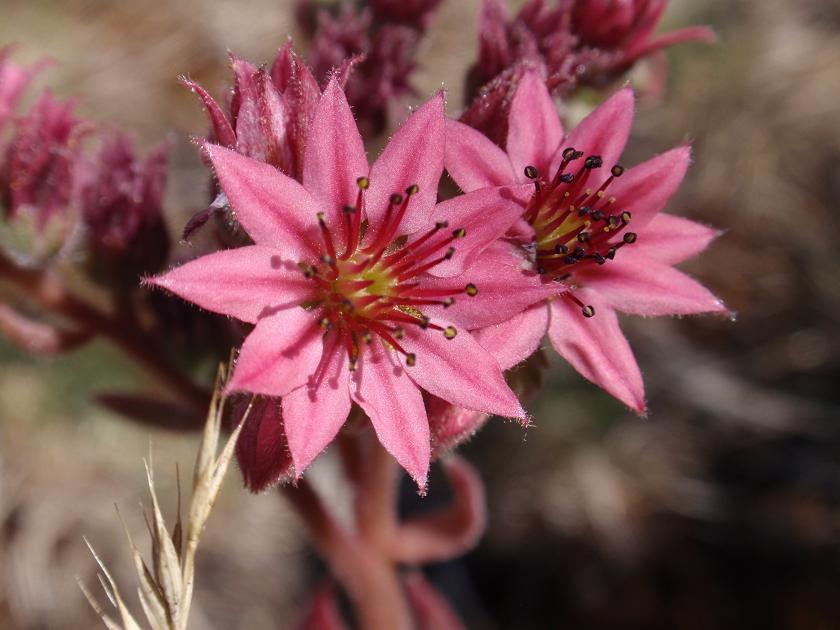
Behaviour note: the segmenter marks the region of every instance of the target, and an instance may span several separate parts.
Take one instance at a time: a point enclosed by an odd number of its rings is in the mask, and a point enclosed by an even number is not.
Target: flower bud
[[[480,22],[479,58],[471,73],[471,96],[477,89],[517,63],[526,60],[543,63],[546,68],[546,84],[554,94],[565,95],[581,84],[600,85],[612,80],[632,67],[636,61],[666,47],[690,41],[713,41],[714,34],[706,27],[692,27],[653,37],[667,4],[667,0],[571,0],[550,5],[544,0],[528,0],[514,17],[509,17],[504,0],[483,0]]]
[[[56,100],[49,92],[44,92],[27,113],[15,121],[10,141],[0,160],[0,202],[5,220],[0,229],[0,245],[22,264],[35,265],[42,263],[67,247],[72,241],[78,226],[77,197],[78,193],[81,140],[90,130],[90,126],[73,115],[73,104]]]
[[[118,132],[105,139],[95,161],[87,167],[80,194],[82,217],[88,231],[93,277],[108,284],[117,283],[135,287],[139,275],[157,272],[166,260],[169,249],[169,240],[162,213],[162,205],[167,176],[167,144],[157,146],[143,161],[136,155],[133,143],[127,135]]]
[[[234,87],[229,109],[226,114],[208,92],[195,83],[185,78],[184,83],[201,98],[211,121],[211,133],[208,139],[252,158],[271,164],[286,174],[299,180],[302,176],[304,142],[320,93],[317,83],[310,72],[293,51],[290,41],[279,51],[269,73],[232,54],[231,65],[234,75]]]

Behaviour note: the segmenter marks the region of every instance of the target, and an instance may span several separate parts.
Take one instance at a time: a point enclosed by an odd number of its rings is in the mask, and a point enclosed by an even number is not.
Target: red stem
[[[360,537],[352,534],[338,524],[323,504],[316,492],[305,480],[300,480],[297,486],[281,486],[280,490],[295,509],[306,525],[314,542],[331,569],[335,577],[342,585],[355,607],[359,627],[365,630],[412,630],[414,626],[411,613],[393,563]]]
[[[364,454],[362,471],[355,488],[354,503],[356,522],[359,534],[368,544],[374,547],[381,553],[386,553],[390,546],[397,526],[397,499],[399,476],[399,469],[396,462],[379,441],[373,428],[369,424],[359,437]]]

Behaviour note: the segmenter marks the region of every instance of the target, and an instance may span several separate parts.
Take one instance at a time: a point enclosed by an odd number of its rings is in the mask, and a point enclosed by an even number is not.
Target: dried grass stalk
[[[168,530],[156,492],[151,457],[144,462],[152,507],[152,518],[147,520],[152,550],[151,570],[133,540],[117,507],[117,513],[126,535],[139,583],[137,593],[145,619],[152,630],[186,630],[193,593],[196,551],[203,531],[219,492],[234,451],[237,438],[251,409],[250,404],[218,456],[217,451],[221,433],[224,404],[220,394],[227,372],[224,366],[220,366],[194,469],[192,494],[185,529],[181,519],[180,477],[178,481],[178,515],[171,535]],[[99,580],[107,598],[119,615],[119,621],[108,615],[87,587],[79,579],[79,586],[93,609],[109,630],[141,630],[142,626],[130,612],[113,578],[89,542],[84,539],[100,569]]]

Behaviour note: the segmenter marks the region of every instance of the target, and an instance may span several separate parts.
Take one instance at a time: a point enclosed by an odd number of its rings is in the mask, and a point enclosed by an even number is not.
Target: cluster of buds
[[[236,151],[243,155],[271,165],[287,175],[298,180],[302,179],[304,144],[316,105],[321,93],[314,76],[293,50],[292,42],[288,41],[279,51],[269,69],[259,67],[234,55],[230,56],[233,84],[226,111],[201,85],[185,77],[181,81],[200,98],[209,118],[210,128],[207,140]],[[228,208],[225,194],[218,194],[218,186],[214,180],[213,187],[214,194],[209,206],[193,216],[184,228],[183,237],[187,239],[214,215],[223,215]],[[230,234],[223,230],[219,235],[222,241],[231,241]]]
[[[36,266],[80,243],[79,237],[87,231],[90,255],[98,272],[106,272],[108,280],[135,285],[138,273],[157,271],[168,255],[168,241],[162,215],[162,201],[166,180],[166,148],[158,147],[144,160],[138,159],[131,141],[122,133],[97,138],[93,124],[75,115],[73,103],[56,99],[49,91],[43,91],[27,111],[18,114],[17,106],[26,88],[44,63],[26,69],[8,60],[8,48],[0,54],[0,135],[0,194],[2,213],[3,250],[17,261],[28,266]],[[101,145],[97,156],[90,156],[87,149],[97,142]]]
[[[82,218],[88,229],[93,277],[121,286],[134,285],[140,274],[160,269],[168,258],[169,239],[162,213],[163,196],[167,178],[167,144],[162,144],[152,150],[144,160],[137,159],[132,140],[123,133],[117,132],[102,142],[99,154],[86,175],[80,193]]]
[[[89,130],[89,126],[73,114],[73,104],[58,101],[48,92],[44,92],[25,114],[17,115],[17,104],[42,64],[27,69],[8,60],[10,49],[6,47],[0,54],[0,159],[0,207],[4,219],[2,227],[3,247],[20,260],[33,264],[60,250],[72,232],[75,222],[72,214],[79,186],[77,164],[80,152],[80,141]]]
[[[298,16],[300,24],[312,39],[311,64],[317,77],[324,83],[335,68],[341,67],[347,59],[353,59],[353,67],[345,88],[349,102],[353,106],[360,124],[372,133],[379,133],[385,128],[391,113],[405,95],[414,94],[409,78],[417,66],[415,59],[418,46],[436,11],[441,0],[414,0],[403,2],[380,0],[359,4],[344,3],[329,10],[308,0],[303,0],[299,5]]]
[[[306,66],[296,55],[289,40],[279,51],[270,68],[259,68],[249,62],[234,55],[229,56],[234,79],[227,113],[202,86],[187,78],[183,79],[184,84],[199,96],[208,113],[211,128],[208,140],[234,150],[248,157],[270,164],[291,177],[299,179],[302,174],[304,142],[320,93],[317,82]]]
[[[545,67],[547,87],[556,95],[566,95],[579,85],[604,85],[628,70],[639,60],[672,45],[692,41],[711,41],[715,37],[708,27],[694,26],[656,37],[654,33],[667,6],[667,0],[558,0],[553,6],[546,0],[527,0],[518,13],[511,17],[503,0],[483,0],[480,27],[479,59],[470,76],[471,94],[519,62],[527,60]]]

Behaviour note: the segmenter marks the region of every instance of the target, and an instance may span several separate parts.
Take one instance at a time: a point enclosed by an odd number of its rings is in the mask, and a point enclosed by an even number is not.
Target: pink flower
[[[423,488],[430,459],[429,427],[421,389],[464,408],[523,419],[524,411],[505,382],[498,362],[467,333],[452,322],[499,322],[538,298],[533,292],[522,297],[503,295],[482,262],[488,249],[522,215],[511,188],[488,188],[435,205],[438,181],[443,169],[444,119],[442,94],[432,99],[411,116],[369,168],[361,138],[338,80],[332,79],[318,103],[306,143],[302,185],[272,167],[217,145],[203,146],[237,218],[256,245],[210,254],[149,281],[201,306],[256,325],[244,343],[228,389],[282,397],[283,426],[298,476],[329,443],[347,418],[353,401],[368,414],[381,442]],[[523,271],[507,274],[515,281],[532,282]]]
[[[689,147],[678,147],[626,171],[616,164],[629,135],[633,114],[633,92],[627,88],[615,94],[565,136],[549,91],[535,72],[524,76],[511,106],[506,153],[476,130],[455,121],[447,121],[446,169],[464,191],[532,180],[537,190],[521,200],[525,217],[511,236],[524,248],[535,270],[556,287],[556,296],[513,317],[510,321],[475,332],[482,345],[493,350],[503,369],[513,366],[534,351],[547,331],[552,344],[581,374],[641,414],[645,409],[643,385],[639,369],[618,323],[616,311],[645,316],[724,312],[726,307],[704,287],[671,266],[704,250],[718,232],[685,219],[660,213],[683,180],[690,158]]]

